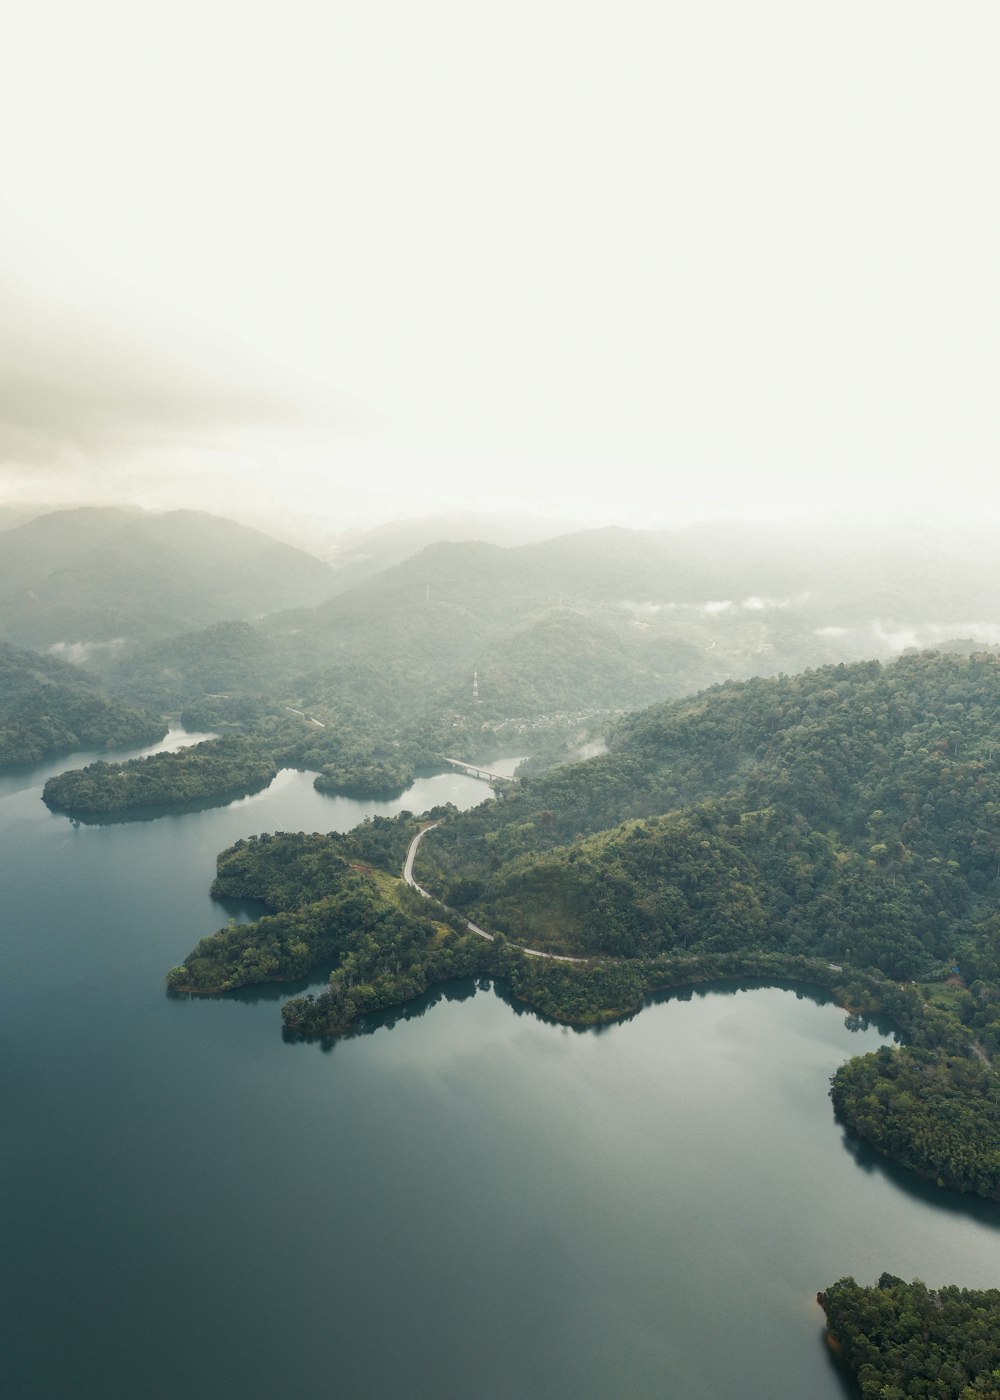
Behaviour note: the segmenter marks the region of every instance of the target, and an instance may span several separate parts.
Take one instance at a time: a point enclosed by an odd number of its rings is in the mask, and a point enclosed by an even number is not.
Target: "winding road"
[[[429,899],[436,899],[416,881],[413,875],[413,865],[418,846],[425,835],[440,823],[434,822],[423,827],[413,838],[408,848],[402,872],[403,880],[422,896]],[[520,951],[527,956],[549,960],[580,964],[586,963],[588,959],[563,955],[557,955],[521,946]],[[489,941],[495,941],[495,936],[469,920],[465,920],[466,927],[473,933]]]

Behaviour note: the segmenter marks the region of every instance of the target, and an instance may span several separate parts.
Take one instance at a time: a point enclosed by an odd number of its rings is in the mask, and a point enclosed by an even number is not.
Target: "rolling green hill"
[[[960,926],[999,900],[1000,662],[988,655],[969,658],[923,654],[885,667],[873,662],[723,686],[624,720],[612,736],[608,755],[528,781],[493,805],[449,822],[421,854],[430,886],[488,926],[552,950],[633,956],[682,947],[722,951],[749,945],[816,954],[904,977],[953,954]]]
[[[65,662],[0,643],[0,764],[32,762],[51,754],[82,748],[124,747],[157,742],[166,732],[166,725],[156,716],[114,700],[105,693],[94,679]]]

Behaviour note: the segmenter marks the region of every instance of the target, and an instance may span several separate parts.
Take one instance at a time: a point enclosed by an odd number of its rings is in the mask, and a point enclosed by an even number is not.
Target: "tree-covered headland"
[[[717,687],[622,719],[609,735],[607,754],[525,780],[469,813],[446,811],[418,849],[416,878],[442,902],[432,918],[458,932],[468,918],[497,937],[467,944],[476,971],[502,978],[513,994],[555,1017],[581,1024],[633,1012],[652,991],[725,977],[795,978],[828,986],[853,1012],[889,1016],[908,1043],[846,1065],[834,1084],[835,1105],[847,1125],[879,1150],[940,1183],[1000,1199],[1000,1126],[991,1057],[1000,1044],[1000,666],[995,657],[922,654],[885,666],[872,662]],[[253,981],[257,945],[268,941],[267,976],[297,975],[330,959],[320,904],[360,877],[378,902],[397,880],[413,822],[365,823],[346,837],[287,836],[243,844],[220,858],[219,892],[264,898],[268,919],[219,934],[171,977],[174,987],[207,990]],[[334,1034],[364,1009],[415,994],[465,962],[442,956],[427,926],[406,936],[369,916],[363,945],[342,946],[327,994],[286,1004],[285,1025],[310,1034]],[[287,972],[275,918],[309,927]],[[392,904],[420,922],[414,896],[396,890]]]
[[[335,965],[318,1011],[314,999],[304,999],[293,1028],[308,1033],[333,1034],[348,1029],[362,1014],[411,1001],[437,982],[489,972],[491,944],[467,930],[462,920],[425,900],[389,870],[401,867],[407,844],[418,825],[410,816],[394,821],[378,817],[346,835],[264,835],[241,841],[220,856],[212,894],[260,900],[267,912],[253,924],[234,924],[203,940],[167,980],[171,991],[216,992],[256,983],[297,979],[326,964]]]
[[[827,1317],[828,1341],[855,1378],[864,1400],[1000,1400],[1000,1290],[971,1290],[948,1286],[933,1291],[920,1281],[909,1283],[884,1273],[875,1287],[862,1287],[848,1276],[817,1295]]]

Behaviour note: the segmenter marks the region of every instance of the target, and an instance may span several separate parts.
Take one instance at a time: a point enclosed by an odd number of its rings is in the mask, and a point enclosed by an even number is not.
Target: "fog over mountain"
[[[150,514],[113,508],[89,508],[49,512],[4,532],[0,549],[0,637],[15,643],[54,650],[72,660],[86,660],[94,648],[113,651],[128,641],[156,639],[224,619],[253,617],[288,606],[319,603],[331,592],[335,575],[313,556],[228,520],[191,511]]]
[[[996,69],[1000,24],[994,6],[918,3],[843,8],[769,0],[761,5],[568,4],[488,6],[467,0],[247,3],[235,32],[230,5],[189,0],[134,9],[122,0],[98,0],[84,8],[48,0],[9,8],[0,63],[0,157],[5,171],[0,329],[0,502],[117,503],[209,509],[319,543],[333,530],[442,512],[546,510],[580,525],[771,517],[808,508],[997,514],[998,421],[992,403],[998,356]]]

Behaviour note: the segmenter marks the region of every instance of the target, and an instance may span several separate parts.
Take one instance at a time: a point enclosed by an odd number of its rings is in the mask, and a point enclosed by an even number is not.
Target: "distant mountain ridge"
[[[355,587],[377,574],[412,557],[428,546],[445,542],[456,543],[474,541],[510,547],[553,538],[571,528],[566,522],[535,517],[501,515],[493,517],[465,513],[391,522],[367,529],[346,532],[334,538],[320,553],[330,564],[336,577],[336,592],[343,592]]]
[[[149,641],[229,618],[246,618],[293,606],[314,605],[332,590],[332,575],[327,566],[313,556],[232,521],[190,510],[153,514],[115,508],[90,507],[49,512],[3,532],[0,548],[0,636],[18,644],[44,648],[60,643],[107,643],[120,639]]]
[[[437,718],[480,729],[516,717],[634,709],[728,679],[798,671],[808,666],[894,655],[964,637],[972,649],[1000,640],[1000,586],[985,526],[956,537],[923,537],[915,545],[885,537],[876,525],[837,527],[814,523],[807,529],[715,525],[668,532],[609,527],[511,547],[478,541],[442,541],[320,603],[270,614],[258,622],[227,622],[131,650],[103,668],[113,691],[134,702],[180,708],[208,694],[251,695],[303,707],[360,705],[399,739],[401,726],[429,733]],[[478,699],[472,704],[472,673],[478,673]]]

